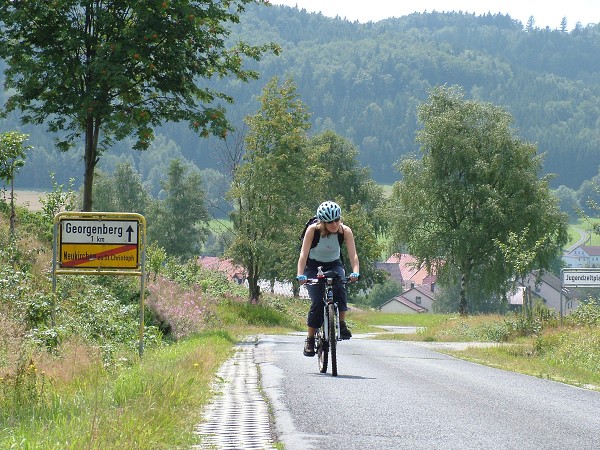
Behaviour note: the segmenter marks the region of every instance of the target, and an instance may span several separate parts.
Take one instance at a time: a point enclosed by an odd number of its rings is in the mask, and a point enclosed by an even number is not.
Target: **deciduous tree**
[[[154,203],[148,214],[148,240],[165,249],[168,254],[184,260],[198,255],[201,245],[206,239],[208,235],[208,229],[207,224],[209,217],[205,204],[205,195],[199,170],[195,168],[191,169],[185,166],[178,160],[173,160],[170,165],[167,178],[161,183],[166,194],[165,198]]]
[[[476,280],[478,289],[485,293],[499,293],[506,289],[508,280],[519,272],[519,268],[505,258],[499,243],[508,243],[511,236],[520,235],[519,252],[533,251],[530,257],[531,266],[546,269],[567,240],[567,222],[565,214],[559,211],[555,197],[550,194],[546,178],[539,178],[542,162],[535,146],[521,142],[510,128],[511,116],[503,110],[490,104],[465,100],[462,91],[456,88],[438,87],[431,90],[428,101],[419,107],[419,118],[424,125],[417,138],[421,145],[422,158],[408,158],[399,165],[403,179],[394,185],[393,202],[396,213],[394,238],[398,244],[406,244],[413,255],[442,271],[458,271],[461,279],[459,312],[466,315],[469,310],[464,288]]]
[[[94,203],[97,207],[99,211],[126,212],[145,214],[150,201],[150,196],[143,184],[140,175],[130,163],[118,163],[114,172],[112,175],[102,173],[98,173],[95,178],[94,189]]]
[[[259,280],[275,278],[279,274],[289,273],[290,261],[297,257],[298,235],[302,225],[302,218],[310,214],[305,208],[314,195],[311,180],[310,154],[307,150],[307,132],[309,128],[309,114],[297,95],[295,83],[289,79],[280,84],[278,79],[274,78],[266,85],[260,98],[261,106],[255,115],[247,117],[248,132],[245,138],[245,151],[242,163],[234,168],[232,187],[228,195],[235,205],[232,215],[235,237],[226,254],[247,270],[250,300],[257,301],[260,295]]]
[[[240,14],[249,2],[266,3],[266,0],[235,0],[221,1],[167,0],[135,1],[62,0],[50,2],[30,1],[0,1],[0,56],[8,62],[5,85],[12,93],[6,105],[6,111],[20,110],[23,123],[41,124],[46,122],[50,132],[57,132],[59,149],[66,151],[84,137],[84,190],[83,209],[91,212],[94,168],[113,141],[136,136],[135,149],[147,149],[154,136],[152,129],[166,121],[185,122],[202,136],[215,135],[224,137],[229,127],[221,102],[232,102],[228,95],[203,86],[200,80],[231,75],[243,81],[256,77],[255,72],[244,69],[244,58],[260,59],[264,52],[279,50],[273,45],[251,46],[243,42],[230,49],[226,48],[225,41],[230,32],[228,26],[239,22]]]
[[[315,172],[323,175],[319,178],[314,178],[309,181],[315,188],[317,195],[311,202],[314,211],[323,200],[334,200],[341,206],[344,222],[351,227],[355,236],[357,250],[361,263],[361,283],[348,286],[350,290],[368,288],[383,279],[384,273],[375,270],[375,262],[381,257],[382,247],[375,237],[382,234],[388,226],[383,214],[384,202],[383,189],[371,179],[369,169],[361,166],[358,157],[358,149],[348,140],[331,131],[326,131],[311,138],[309,151],[314,158]],[[291,276],[296,275],[296,264],[293,265]]]

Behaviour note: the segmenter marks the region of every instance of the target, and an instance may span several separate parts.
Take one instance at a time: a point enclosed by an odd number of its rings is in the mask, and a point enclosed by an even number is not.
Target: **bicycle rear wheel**
[[[337,346],[336,319],[335,308],[333,304],[328,304],[328,318],[329,340],[331,355],[331,362],[332,376],[337,376],[337,354],[336,350]]]
[[[318,329],[316,333],[316,341],[318,361],[319,369],[320,373],[326,373],[328,364],[328,343],[324,337],[324,333],[322,329]]]

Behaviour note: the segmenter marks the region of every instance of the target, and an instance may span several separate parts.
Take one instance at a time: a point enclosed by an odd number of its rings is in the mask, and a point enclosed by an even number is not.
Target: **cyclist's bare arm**
[[[360,268],[359,259],[356,250],[355,241],[353,233],[350,227],[344,226],[344,241],[346,245],[348,251],[349,261],[352,268],[353,273],[360,273]]]
[[[304,237],[298,261],[297,266],[297,275],[303,275],[305,270],[307,261],[310,251],[314,235],[316,231],[316,224],[311,224],[307,229]],[[299,280],[300,284],[304,284],[303,280]]]

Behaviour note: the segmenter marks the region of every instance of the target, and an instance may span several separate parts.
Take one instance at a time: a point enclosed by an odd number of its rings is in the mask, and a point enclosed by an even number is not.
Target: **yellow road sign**
[[[75,212],[61,212],[55,216],[55,263],[63,274],[65,271],[77,273],[80,268],[83,274],[93,270],[109,272],[139,270],[143,264],[140,260],[140,255],[144,255],[145,229],[145,220],[142,215],[131,213]]]

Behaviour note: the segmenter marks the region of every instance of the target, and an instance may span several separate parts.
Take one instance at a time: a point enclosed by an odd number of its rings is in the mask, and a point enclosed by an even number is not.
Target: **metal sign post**
[[[143,354],[144,311],[146,240],[146,221],[142,215],[134,213],[82,212],[61,212],[54,217],[53,274],[53,297],[56,298],[56,275],[101,275],[105,274],[118,275],[140,276],[140,309],[139,354]],[[54,304],[52,310],[52,321],[54,322]]]

